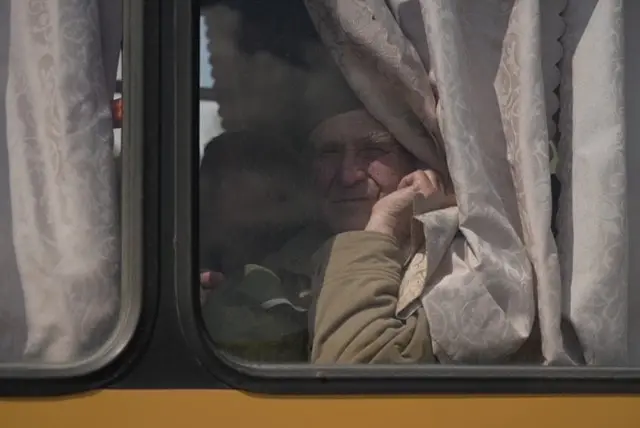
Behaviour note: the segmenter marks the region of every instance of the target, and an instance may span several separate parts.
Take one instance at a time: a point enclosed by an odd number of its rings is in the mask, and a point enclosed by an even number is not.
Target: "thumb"
[[[386,196],[385,199],[396,202],[412,200],[416,192],[412,185],[408,185],[408,186],[400,188]]]

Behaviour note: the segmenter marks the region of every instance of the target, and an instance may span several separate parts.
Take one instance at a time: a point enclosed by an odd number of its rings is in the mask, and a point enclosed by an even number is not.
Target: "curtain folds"
[[[392,131],[398,140],[421,159],[429,158],[433,168],[448,171],[458,199],[458,208],[435,211],[417,216],[425,228],[427,269],[402,283],[398,312],[400,316],[421,303],[427,310],[435,353],[442,363],[489,363],[514,362],[569,365],[581,364],[620,365],[630,364],[627,354],[627,258],[622,79],[622,0],[349,0],[305,0],[315,25],[346,78],[371,113]],[[551,145],[559,137],[558,169],[561,185],[558,239],[552,235]]]
[[[450,178],[459,206],[418,215],[426,236],[426,261],[402,283],[398,312],[401,318],[421,304],[427,309],[435,354],[442,363],[493,363],[516,362],[555,365],[635,365],[638,352],[628,349],[640,340],[630,306],[637,300],[635,284],[628,279],[628,202],[623,73],[623,0],[304,0],[315,25],[347,81],[368,110],[413,153]],[[0,253],[3,276],[0,288],[0,361],[71,362],[87,357],[105,343],[114,328],[120,305],[120,237],[110,101],[113,95],[122,28],[121,0],[2,0],[0,14],[0,82],[5,100],[0,132],[6,136],[6,150],[0,151],[0,196],[4,194],[0,230],[5,237]],[[563,188],[559,196],[558,235],[552,236],[551,144],[559,146],[556,170]]]
[[[104,0],[4,0],[10,16],[5,104],[8,170],[2,178],[8,181],[10,192],[10,214],[15,261],[19,278],[4,278],[3,289],[15,288],[17,279],[23,294],[24,320],[2,317],[2,342],[12,343],[13,349],[6,349],[7,359],[48,363],[71,363],[89,356],[107,341],[117,320],[120,290],[120,237],[117,212],[116,173],[112,148],[113,134],[110,110],[122,34],[122,1]],[[21,307],[15,298],[10,306]],[[5,237],[5,242],[11,242],[10,235]]]

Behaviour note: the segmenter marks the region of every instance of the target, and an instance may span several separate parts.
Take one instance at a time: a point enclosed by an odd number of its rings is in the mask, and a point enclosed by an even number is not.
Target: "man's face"
[[[322,197],[324,215],[334,233],[364,229],[370,217],[372,208],[377,200],[395,191],[401,179],[414,170],[414,163],[411,157],[395,140],[387,130],[364,110],[356,110],[327,119],[311,133],[310,138],[316,152],[314,163],[314,173],[317,185]]]

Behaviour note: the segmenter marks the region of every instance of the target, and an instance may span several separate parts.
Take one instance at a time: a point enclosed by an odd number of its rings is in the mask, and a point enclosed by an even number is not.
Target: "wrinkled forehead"
[[[320,123],[311,133],[309,138],[312,145],[317,148],[327,145],[344,144],[356,143],[366,141],[372,143],[378,142],[387,144],[395,141],[386,128],[364,110],[355,110],[337,115],[327,119]]]

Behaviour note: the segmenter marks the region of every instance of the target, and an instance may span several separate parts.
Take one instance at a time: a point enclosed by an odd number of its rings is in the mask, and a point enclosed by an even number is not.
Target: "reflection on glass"
[[[627,284],[625,225],[624,148],[622,98],[616,96],[622,85],[621,5],[590,10],[587,3],[541,6],[549,21],[540,21],[540,15],[514,6],[475,4],[459,7],[426,1],[353,2],[346,5],[329,0],[288,0],[269,5],[245,0],[229,0],[203,6],[215,83],[212,92],[226,133],[211,140],[203,158],[200,181],[201,291],[205,323],[216,347],[240,358],[258,362],[597,365],[635,365],[640,333],[628,317],[634,296]],[[613,67],[590,68],[594,58]],[[597,44],[597,51],[580,48]],[[541,42],[531,34],[545,34]]]
[[[209,52],[210,43],[207,34],[207,29],[206,21],[202,15],[200,21],[200,92],[199,115],[199,127],[200,149],[201,157],[208,142],[223,131],[218,112],[219,105],[215,102],[212,89],[214,84],[212,69]]]

